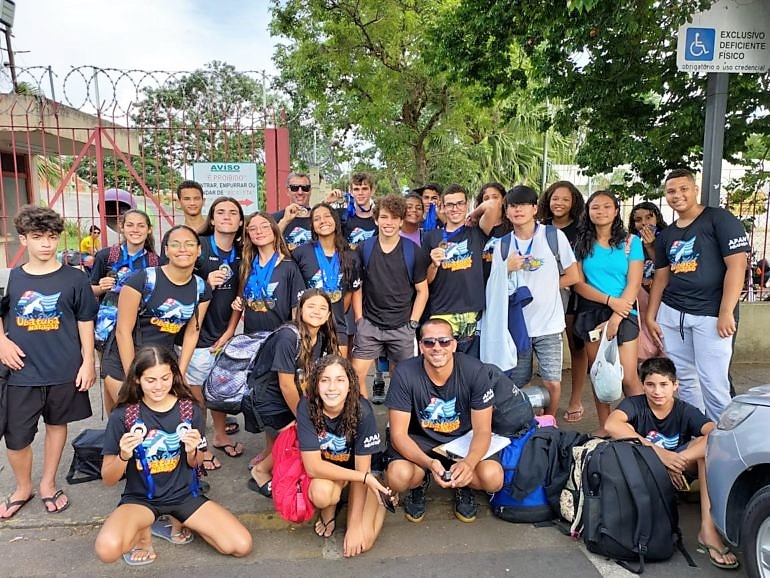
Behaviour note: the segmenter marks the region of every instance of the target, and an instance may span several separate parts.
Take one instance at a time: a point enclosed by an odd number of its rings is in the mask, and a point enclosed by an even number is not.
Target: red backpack
[[[274,443],[272,454],[274,462],[273,467],[272,494],[276,511],[286,520],[295,523],[302,523],[312,518],[314,514],[314,507],[309,497],[309,487],[311,480],[304,468],[301,457],[295,423],[285,430],[280,433]]]

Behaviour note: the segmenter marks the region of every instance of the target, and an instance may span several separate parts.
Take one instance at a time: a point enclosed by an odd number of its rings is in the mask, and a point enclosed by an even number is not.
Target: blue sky
[[[269,13],[267,0],[237,1],[233,0],[70,0],[17,0],[13,42],[18,66],[51,66],[59,74],[66,74],[71,66],[86,65],[126,69],[161,70],[193,70],[212,60],[223,60],[242,70],[265,70],[274,75],[275,69],[271,61],[274,42],[268,33]]]

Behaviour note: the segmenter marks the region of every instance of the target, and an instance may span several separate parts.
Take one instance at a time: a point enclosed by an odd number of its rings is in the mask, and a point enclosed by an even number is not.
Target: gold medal
[[[339,302],[342,298],[342,291],[340,290],[336,290],[334,291],[328,293],[328,294],[331,301],[333,303]]]

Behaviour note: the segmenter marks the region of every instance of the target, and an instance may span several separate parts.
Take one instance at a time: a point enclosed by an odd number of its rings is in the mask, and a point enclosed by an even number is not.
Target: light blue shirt
[[[631,239],[631,244],[628,258],[626,254],[626,241],[619,247],[606,248],[594,242],[592,254],[581,262],[586,282],[599,291],[616,298],[621,296],[627,285],[628,266],[630,261],[638,261],[643,262],[645,258],[641,241],[635,234]]]

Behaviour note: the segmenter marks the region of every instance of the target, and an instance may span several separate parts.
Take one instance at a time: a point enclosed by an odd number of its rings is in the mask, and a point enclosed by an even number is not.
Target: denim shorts
[[[563,351],[562,334],[558,333],[531,338],[532,344],[532,350],[528,352],[519,354],[517,366],[506,373],[519,388],[528,385],[532,379],[533,371],[533,354],[537,356],[540,375],[544,381],[562,381],[562,359]]]
[[[199,386],[203,385],[210,372],[214,362],[215,356],[208,347],[195,348],[188,366],[185,376],[188,385],[193,386]],[[181,347],[175,346],[177,355],[181,354]]]

